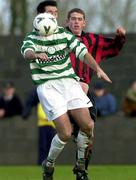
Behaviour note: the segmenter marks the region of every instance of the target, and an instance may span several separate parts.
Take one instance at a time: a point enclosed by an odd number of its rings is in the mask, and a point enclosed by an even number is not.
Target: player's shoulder
[[[32,32],[28,32],[25,36],[25,38],[32,38],[34,35],[35,37],[38,36],[37,32],[35,31],[30,31]]]
[[[58,30],[60,33],[73,34],[65,28],[60,26],[58,26]]]
[[[83,30],[82,35],[83,36],[87,36],[92,37],[101,36],[101,35],[96,33],[90,32],[84,32]]]

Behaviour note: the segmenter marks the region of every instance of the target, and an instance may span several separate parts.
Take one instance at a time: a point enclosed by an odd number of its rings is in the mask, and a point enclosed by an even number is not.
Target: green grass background
[[[124,165],[120,166],[114,166],[110,165],[110,166],[105,165],[103,166],[90,166],[89,169],[89,176],[91,180],[136,180],[136,166],[133,165],[129,166]],[[42,180],[41,171],[42,173],[41,167],[35,166],[0,166],[0,180]],[[75,177],[72,172],[72,166],[56,166],[55,170],[54,179],[55,180],[75,180]]]

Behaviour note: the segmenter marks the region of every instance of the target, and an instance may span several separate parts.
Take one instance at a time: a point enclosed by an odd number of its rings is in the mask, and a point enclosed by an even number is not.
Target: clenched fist
[[[125,28],[121,27],[118,27],[116,31],[116,34],[119,36],[125,36],[126,35],[126,31]]]

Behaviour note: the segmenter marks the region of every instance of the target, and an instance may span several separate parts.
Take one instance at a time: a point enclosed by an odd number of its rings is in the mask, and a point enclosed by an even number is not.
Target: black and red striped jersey
[[[78,39],[85,44],[89,52],[93,56],[97,63],[100,63],[102,60],[110,58],[115,56],[118,55],[125,42],[125,36],[117,36],[117,35],[113,38],[102,36],[104,35],[100,35],[94,34],[89,32],[89,33],[82,32],[82,34],[81,36],[77,36]],[[76,74],[80,77],[81,81],[82,81],[89,84],[90,82],[94,71],[87,65],[75,57],[74,53],[71,52],[70,56],[71,58],[72,65],[74,69]]]

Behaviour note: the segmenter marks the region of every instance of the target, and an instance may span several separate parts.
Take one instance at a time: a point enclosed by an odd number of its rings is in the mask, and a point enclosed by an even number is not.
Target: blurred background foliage
[[[72,8],[78,7],[83,9],[86,13],[87,26],[86,29],[87,30],[95,32],[101,32],[108,33],[115,32],[116,27],[122,25],[120,26],[124,26],[127,30],[127,32],[132,32],[130,33],[136,32],[136,19],[135,21],[136,13],[136,0],[81,0],[57,0],[58,4],[59,12],[59,25],[65,25],[66,16],[68,11]],[[0,34],[17,34],[15,35],[23,34],[32,29],[32,21],[36,13],[36,8],[37,4],[41,1],[37,0],[17,0],[19,1],[13,0],[0,0]]]

